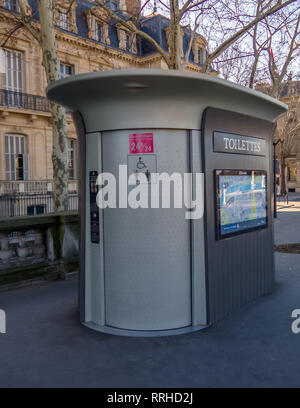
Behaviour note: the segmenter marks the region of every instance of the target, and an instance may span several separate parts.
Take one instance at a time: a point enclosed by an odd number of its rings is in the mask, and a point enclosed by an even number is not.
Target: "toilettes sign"
[[[214,152],[231,153],[251,155],[265,156],[266,152],[266,143],[264,139],[227,133],[219,132],[214,131],[213,136],[213,148]]]

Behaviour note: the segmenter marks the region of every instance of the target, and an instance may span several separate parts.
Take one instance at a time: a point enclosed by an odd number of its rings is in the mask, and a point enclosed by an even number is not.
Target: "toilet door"
[[[191,325],[191,276],[190,221],[185,218],[186,208],[173,208],[173,183],[171,183],[171,208],[130,208],[104,209],[103,214],[104,241],[105,307],[106,325],[117,328],[137,330],[159,330],[179,328]],[[170,175],[175,172],[182,174],[189,171],[188,148],[188,132],[183,130],[133,130],[102,132],[102,171],[113,173],[119,184],[119,164],[128,165],[129,171],[136,167],[150,168],[150,172],[162,173],[166,172]],[[130,149],[129,142],[131,134],[147,134],[153,148],[142,154],[134,154]],[[129,185],[128,192],[135,187]]]

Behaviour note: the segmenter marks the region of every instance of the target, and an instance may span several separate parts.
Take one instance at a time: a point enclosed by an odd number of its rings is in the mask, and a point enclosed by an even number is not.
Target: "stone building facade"
[[[52,189],[51,180],[53,175],[52,164],[52,130],[49,103],[45,96],[46,80],[43,66],[40,46],[23,27],[13,32],[19,12],[17,0],[0,0],[1,73],[0,78],[0,194],[12,192],[46,192]],[[104,12],[95,9],[92,1],[55,1],[54,19],[58,49],[61,77],[70,75],[104,70],[134,68],[167,68],[160,55],[145,41],[127,32],[119,25],[107,24],[107,17]],[[140,20],[140,27],[154,38],[167,50],[167,31],[169,23],[168,19],[155,13]],[[69,191],[77,191],[77,172],[76,155],[77,147],[75,130],[69,113],[67,121],[69,180]],[[199,34],[190,53],[187,70],[200,72],[206,55],[206,39]],[[39,25],[36,0],[26,0],[26,5],[32,16],[34,24]],[[123,6],[130,10],[139,5],[139,0],[120,0]],[[186,49],[189,37],[187,29],[182,29],[182,48]],[[112,0],[109,6],[118,11],[119,0]],[[117,12],[126,19],[126,13]]]
[[[286,190],[288,192],[300,192],[300,81],[287,80],[281,84],[279,91],[279,99],[283,102],[287,104],[289,108],[288,112],[280,117],[277,122],[277,127],[274,136],[276,160],[276,180],[277,190],[279,193],[282,179],[280,162],[281,158],[280,153],[281,144],[279,140],[284,138],[284,147],[287,151],[285,155],[285,168],[284,175]],[[264,83],[260,83],[256,85],[256,90],[264,93],[269,94],[271,89],[269,85]],[[297,129],[291,134],[294,135],[290,137],[285,134],[292,129]]]
[[[283,84],[280,99],[289,106],[289,120],[292,122],[290,126],[296,129],[295,134],[292,138],[288,156],[286,160],[285,178],[286,180],[287,191],[292,192],[300,192],[300,81],[290,81],[289,83]],[[286,119],[284,117],[278,120],[278,129],[280,129],[281,121]],[[275,133],[275,137],[280,135],[276,134]]]

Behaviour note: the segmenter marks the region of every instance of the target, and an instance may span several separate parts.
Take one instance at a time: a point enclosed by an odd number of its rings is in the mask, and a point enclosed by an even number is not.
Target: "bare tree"
[[[241,37],[217,58],[212,64],[217,70],[223,78],[254,88],[257,83],[271,83],[269,68],[269,58],[272,47],[276,49],[276,63],[279,68],[283,67],[290,48],[290,34],[295,32],[299,12],[299,8],[296,3],[289,5],[256,23],[245,35]],[[265,12],[270,5],[270,2],[263,0],[256,0],[251,2],[243,2],[237,2],[238,6],[233,10],[231,8],[227,16],[218,10],[218,15],[220,15],[220,22],[217,29],[206,28],[206,35],[210,39],[210,43],[214,40],[215,46],[221,45],[223,37],[230,36],[232,32],[237,31],[240,24],[245,25],[248,19],[248,12],[252,9],[256,17]],[[289,59],[282,75],[280,81],[287,79],[287,67],[292,70],[297,71],[295,60],[297,56],[297,47],[295,46],[292,54]],[[226,2],[228,9],[231,1],[227,0]],[[273,62],[270,68],[276,68]],[[244,10],[246,17],[242,14]],[[216,23],[211,26],[218,25]]]
[[[235,44],[223,52],[221,56],[215,61],[213,65],[216,70],[221,78],[237,83],[244,86],[249,86],[249,78],[251,74],[251,69],[253,54],[243,46],[242,42],[237,41]]]
[[[290,69],[298,70],[296,61],[299,56],[299,46],[300,24],[299,8],[288,7],[273,15],[266,18],[257,24],[249,33],[251,40],[253,52],[253,62],[249,81],[249,85],[252,89],[255,83],[265,83],[270,85],[267,88],[269,94],[274,97],[279,97],[281,84],[288,79]],[[262,0],[258,0],[258,7],[261,7]]]
[[[275,97],[279,97],[281,84],[288,74],[289,66],[296,56],[299,56],[300,42],[299,36],[300,34],[300,13],[294,19],[295,23],[294,27],[290,29],[287,18],[283,17],[283,31],[281,29],[280,50],[275,58],[273,51],[273,45],[272,47],[274,36],[270,33],[272,29],[267,19],[266,22],[267,28],[270,34],[267,49],[268,53],[268,67],[272,84],[271,88],[270,95]],[[274,58],[278,59],[277,64]],[[287,52],[283,52],[286,48]]]
[[[300,23],[299,8],[288,7],[275,15],[270,16],[258,23],[250,34],[252,41],[254,61],[252,67],[249,84],[251,88],[256,81],[256,89],[260,90],[276,98],[282,98],[282,90],[287,87],[287,95],[292,84],[293,76],[297,75],[299,60],[299,47]],[[279,137],[279,142],[277,149],[277,156],[279,160],[280,168],[280,187],[282,195],[286,193],[286,169],[287,165],[286,161],[293,151],[298,142],[299,130],[300,130],[299,119],[299,99],[295,105],[295,98],[290,96],[285,101],[289,106],[288,112],[278,120],[277,125],[276,136]]]
[[[261,43],[260,41],[261,35],[259,28],[261,26],[261,22],[257,22],[253,28],[253,33],[250,31],[249,33],[252,38],[253,56],[254,57],[251,69],[249,81],[249,87],[252,88],[254,87],[255,77],[256,74],[258,69],[259,61],[261,54],[264,49],[265,46],[268,39]],[[263,11],[265,6],[263,0],[258,0],[257,3],[256,15],[258,15]]]
[[[220,43],[216,45],[212,51],[208,53],[202,68],[202,72],[207,72],[213,61],[217,58],[260,21],[284,8],[293,3],[297,0],[283,0],[269,1],[262,7],[258,8],[255,15],[247,14],[247,7],[240,13],[238,3],[243,3],[230,0],[187,0],[183,1],[177,0],[170,0],[166,2],[159,0],[159,4],[164,8],[164,12],[168,17],[170,21],[170,26],[168,32],[168,40],[169,52],[165,51],[158,42],[139,28],[137,15],[130,15],[128,19],[124,19],[117,13],[111,10],[105,0],[96,0],[95,2],[103,11],[104,9],[112,22],[112,19],[122,26],[131,33],[139,36],[149,42],[162,57],[169,69],[184,69],[187,63],[192,45],[197,29],[207,21],[211,24],[213,20],[222,25],[222,20],[227,19],[228,24],[226,30],[225,35]],[[190,42],[184,56],[182,56],[182,36],[181,31],[183,27],[189,28],[190,34]],[[189,15],[193,15],[193,28],[186,24]]]

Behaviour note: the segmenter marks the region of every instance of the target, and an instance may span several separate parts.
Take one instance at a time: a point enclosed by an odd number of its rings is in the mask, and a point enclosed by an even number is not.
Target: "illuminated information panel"
[[[267,176],[265,171],[219,170],[215,170],[216,184],[217,210],[217,235],[219,239],[236,234],[259,228],[263,228],[267,226]]]

